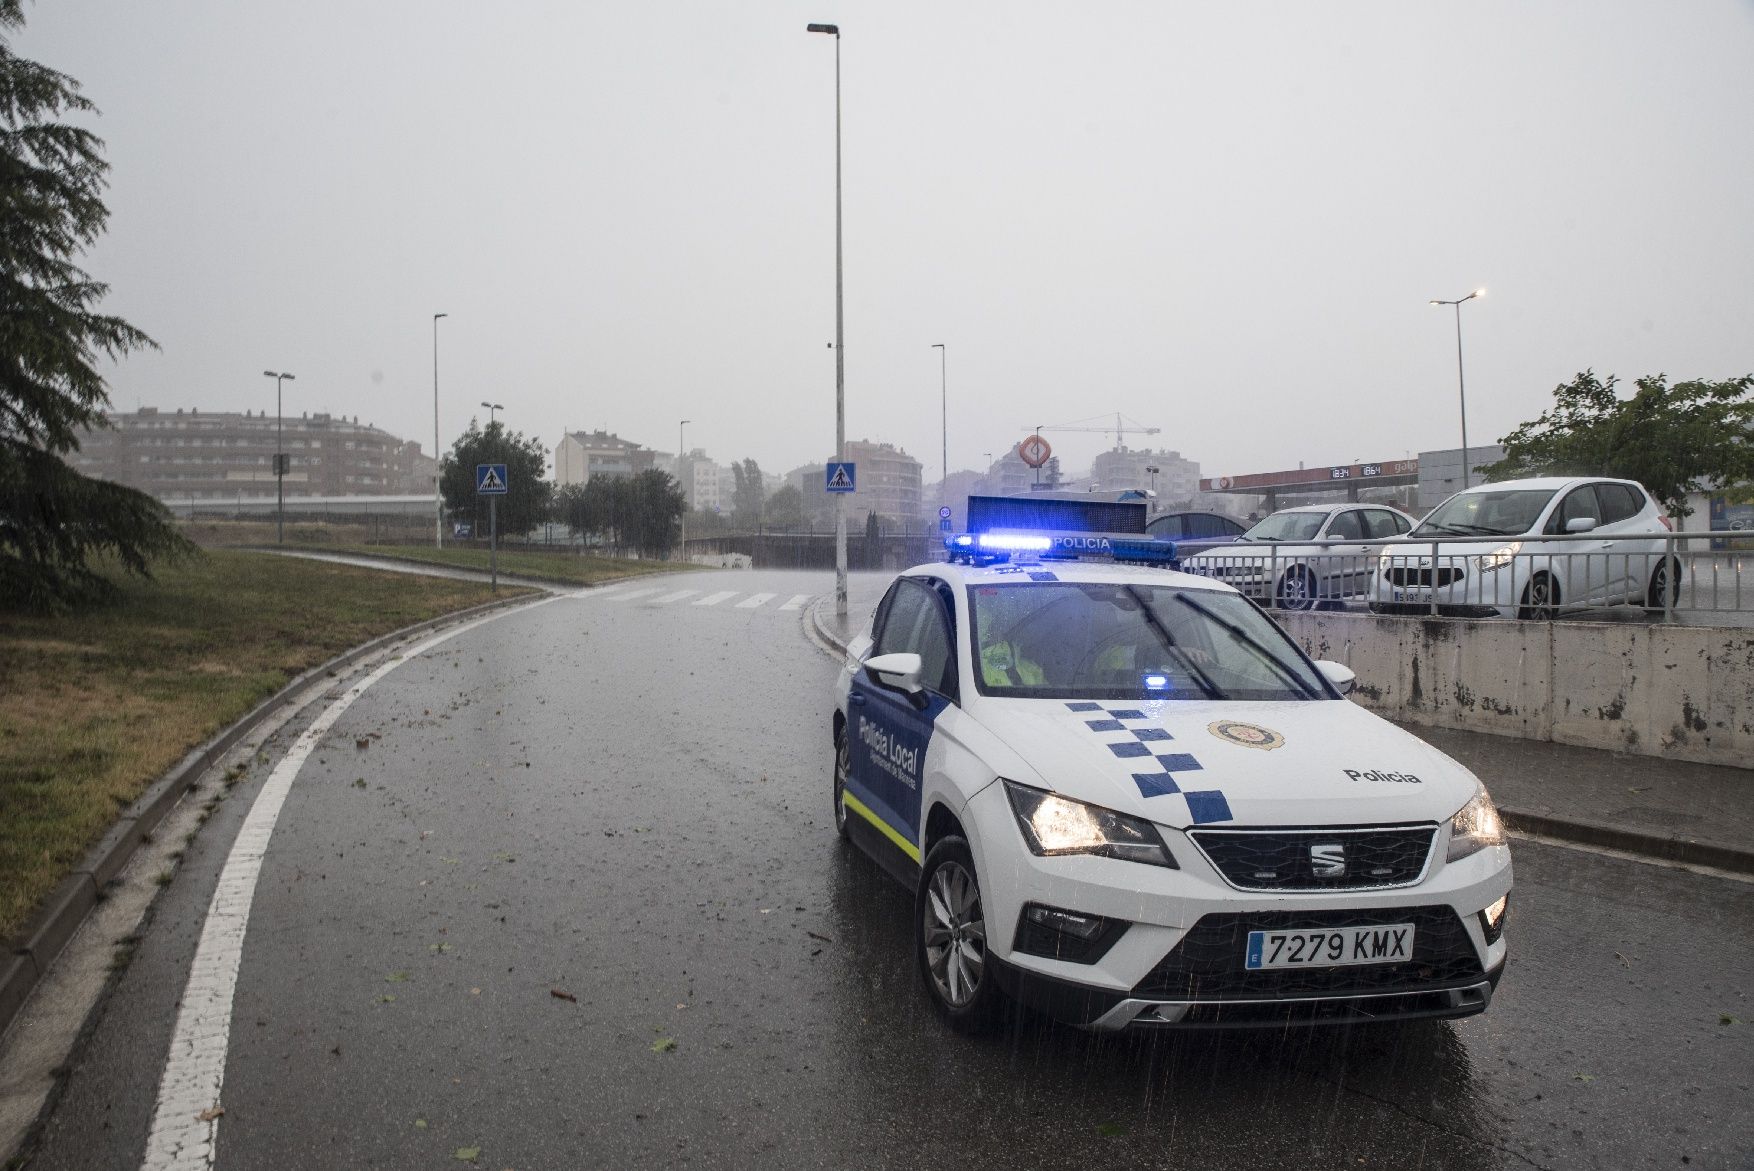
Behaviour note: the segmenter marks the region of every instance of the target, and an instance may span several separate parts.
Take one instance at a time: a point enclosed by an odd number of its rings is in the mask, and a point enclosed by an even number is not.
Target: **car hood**
[[[1374,824],[1446,820],[1470,800],[1479,781],[1467,769],[1421,740],[1349,701],[1223,702],[1191,701],[1083,704],[1062,701],[982,698],[969,713],[1035,773],[1010,778],[1177,828],[1203,824],[1218,826],[1303,826]]]

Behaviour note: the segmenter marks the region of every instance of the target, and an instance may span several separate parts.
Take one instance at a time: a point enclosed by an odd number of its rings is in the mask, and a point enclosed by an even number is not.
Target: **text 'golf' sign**
[[[475,469],[476,491],[478,495],[498,495],[507,494],[508,488],[507,465],[502,463],[477,464]]]

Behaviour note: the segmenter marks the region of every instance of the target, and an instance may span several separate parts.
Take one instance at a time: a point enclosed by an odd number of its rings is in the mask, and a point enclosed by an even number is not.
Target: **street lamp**
[[[840,31],[837,25],[814,23],[807,25],[807,32],[831,35],[835,38],[835,99],[836,261],[836,460],[845,460],[843,243],[842,223],[840,52]],[[835,610],[837,617],[844,620],[848,615],[847,540],[844,493],[834,493],[836,536],[836,581]]]
[[[685,443],[685,428],[692,420],[679,420],[679,442],[676,478],[679,486],[683,489],[685,497],[685,505],[680,522],[680,539],[682,556],[686,557],[686,519],[688,507],[688,488],[683,485],[683,466],[686,448]]]
[[[283,433],[282,410],[282,385],[284,381],[295,380],[294,374],[264,371],[264,376],[274,378],[276,382],[277,419],[276,440],[276,451],[274,466],[277,484],[277,543],[283,543],[284,521],[284,499],[283,484],[287,463],[282,440]]]
[[[947,346],[942,343],[934,343],[932,347],[940,350],[941,360],[941,412],[943,479],[941,483],[941,504],[948,505],[947,418]]]
[[[1461,415],[1462,456],[1462,490],[1469,487],[1470,474],[1465,407],[1465,381],[1464,377],[1460,304],[1485,295],[1486,289],[1480,288],[1460,299],[1448,300],[1431,299],[1428,303],[1433,306],[1455,306],[1456,320],[1458,368],[1458,380]]]
[[[494,424],[495,420],[494,415],[497,410],[506,408],[501,404],[493,403],[482,401],[480,405],[490,410],[490,429]]]
[[[433,370],[434,392],[434,440],[433,457],[435,461],[434,481],[435,497],[435,548],[442,548],[443,509],[440,488],[440,476],[441,454],[439,448],[439,391],[438,368],[438,320],[449,315],[444,313],[433,314]]]

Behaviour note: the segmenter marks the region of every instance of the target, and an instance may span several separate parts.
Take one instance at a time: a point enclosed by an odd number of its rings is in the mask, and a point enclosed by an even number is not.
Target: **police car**
[[[1505,918],[1513,871],[1501,821],[1480,780],[1444,754],[1344,698],[1354,677],[1341,663],[1313,662],[1258,606],[1224,583],[1147,564],[1088,559],[1090,548],[1137,549],[1138,523],[1111,537],[1066,531],[1065,516],[1048,516],[1059,532],[985,531],[952,538],[952,560],[905,571],[882,598],[868,631],[849,644],[833,716],[835,826],[915,890],[914,953],[929,996],[952,1025],[972,1031],[992,1022],[1008,998],[1097,1030],[1144,1026],[1218,1027],[1464,1016],[1485,1010],[1506,964]]]

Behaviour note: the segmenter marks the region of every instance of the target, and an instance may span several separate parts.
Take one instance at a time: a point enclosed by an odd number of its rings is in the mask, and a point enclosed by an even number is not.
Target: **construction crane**
[[[1114,426],[1088,426],[1076,424],[1049,426],[1038,426],[1034,428],[1035,433],[1050,432],[1082,432],[1105,433],[1113,431],[1115,435],[1115,449],[1119,451],[1124,445],[1124,435],[1128,433],[1147,435],[1155,435],[1161,433],[1161,428],[1137,425],[1136,421],[1128,419],[1129,426],[1123,426],[1124,415],[1116,411]]]

